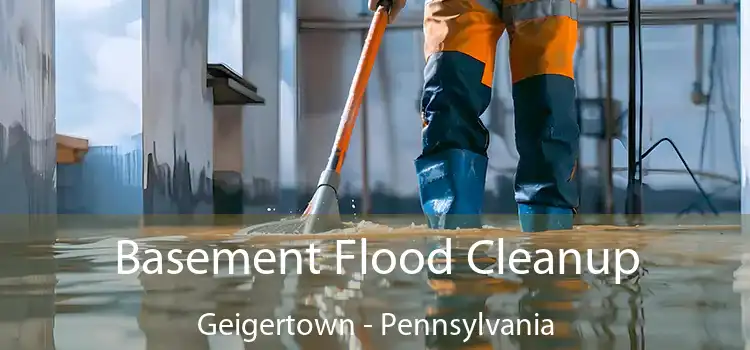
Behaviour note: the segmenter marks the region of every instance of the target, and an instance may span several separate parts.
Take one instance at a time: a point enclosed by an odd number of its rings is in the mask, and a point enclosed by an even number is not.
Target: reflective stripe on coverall
[[[423,126],[423,150],[419,160],[447,150],[466,150],[486,158],[490,135],[479,117],[487,108],[490,102],[497,41],[507,30],[510,40],[510,64],[513,86],[516,145],[519,156],[515,180],[515,199],[518,204],[539,205],[559,208],[576,209],[579,196],[572,180],[577,163],[579,132],[575,111],[574,55],[578,39],[577,4],[569,0],[426,0],[424,21],[426,68],[422,100]]]

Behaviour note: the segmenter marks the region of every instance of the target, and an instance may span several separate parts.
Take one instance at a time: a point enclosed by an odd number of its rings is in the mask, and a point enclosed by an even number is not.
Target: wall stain
[[[244,185],[241,173],[236,171],[213,171],[213,208],[215,214],[224,215],[234,215],[243,214],[244,210],[244,193],[243,189]]]
[[[164,218],[175,224],[196,223],[195,219],[210,217],[214,210],[212,168],[211,146],[211,100],[205,82],[208,5],[207,0],[195,0],[187,1],[168,0],[164,1],[142,1],[142,11],[144,23],[143,58],[143,132],[145,151],[143,202],[145,221],[149,223]],[[162,149],[162,157],[172,152],[172,159],[157,159],[157,141]],[[167,144],[171,136],[172,145]]]
[[[144,198],[144,211],[145,215],[164,214],[211,214],[213,205],[212,180],[207,176],[205,167],[199,170],[196,181],[198,187],[193,189],[193,182],[191,165],[188,159],[187,151],[178,156],[176,136],[173,136],[173,157],[172,162],[174,169],[168,163],[160,162],[156,155],[156,142],[153,142],[153,152],[147,154],[146,171],[146,185],[143,192]]]
[[[260,206],[260,209],[267,210],[267,208],[276,207],[279,202],[279,188],[277,182],[264,178],[256,177],[243,182],[243,201],[245,206],[255,207]]]
[[[33,140],[20,123],[16,123],[7,128],[0,122],[0,241],[12,241],[45,239],[54,237],[56,207],[55,172],[55,153],[56,145],[53,130],[45,130],[46,139],[40,140]],[[34,163],[39,164],[35,167]]]

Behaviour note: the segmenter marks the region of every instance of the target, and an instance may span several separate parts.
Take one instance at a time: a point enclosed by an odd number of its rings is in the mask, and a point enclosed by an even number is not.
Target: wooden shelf
[[[87,139],[79,138],[60,134],[56,134],[57,152],[57,164],[73,164],[80,163],[88,151],[89,147],[89,143]]]

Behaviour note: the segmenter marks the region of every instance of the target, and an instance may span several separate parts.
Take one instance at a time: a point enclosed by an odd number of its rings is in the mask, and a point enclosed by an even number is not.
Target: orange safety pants
[[[510,64],[513,86],[516,144],[519,155],[515,181],[515,200],[520,204],[575,209],[578,203],[578,192],[572,180],[577,165],[579,132],[575,110],[574,55],[578,40],[577,5],[574,0],[426,0],[424,22],[426,67],[424,89],[421,104],[423,116],[423,146],[421,158],[430,157],[445,151],[460,149],[486,158],[490,135],[480,119],[490,103],[497,42],[506,31],[510,40]]]

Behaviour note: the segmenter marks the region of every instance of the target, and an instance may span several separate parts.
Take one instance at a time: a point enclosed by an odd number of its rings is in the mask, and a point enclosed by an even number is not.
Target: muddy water
[[[545,233],[528,236],[515,231],[492,229],[465,231],[440,237],[419,227],[391,228],[374,225],[361,225],[355,229],[328,235],[282,237],[276,236],[235,237],[232,229],[164,229],[61,233],[57,244],[0,246],[0,349],[116,350],[363,349],[743,349],[740,295],[732,289],[743,248],[737,227],[668,228],[631,230],[612,227],[583,227],[570,232]],[[297,259],[288,258],[283,275],[278,261],[259,264],[260,269],[277,271],[263,275],[252,263],[247,274],[239,262],[233,275],[228,272],[229,261],[205,264],[210,273],[144,274],[118,275],[117,241],[123,239],[136,240],[142,252],[149,247],[165,254],[171,249],[244,249],[251,256],[262,249],[303,249],[313,243],[322,250],[312,262],[302,255],[302,271],[295,271]],[[536,249],[592,251],[594,265],[603,265],[602,249],[631,249],[637,252],[642,267],[617,285],[612,274],[597,275],[574,272],[575,260],[554,265],[567,267],[564,274],[516,274],[508,268],[509,251],[520,248],[533,253]],[[410,248],[427,253],[445,246],[450,237],[452,274],[408,273],[399,268],[388,274],[375,273],[371,264],[360,266],[358,245],[342,248],[356,259],[343,261],[337,272],[336,239],[367,238],[369,262],[373,252],[384,247],[398,255]],[[503,274],[481,275],[472,271],[467,260],[467,248],[480,239],[500,240],[504,248],[476,250],[477,268],[506,266]],[[247,320],[275,323],[251,336],[252,324],[246,321],[243,335],[206,335],[212,322],[238,323]],[[405,266],[414,267],[414,258],[405,260]],[[318,274],[310,273],[310,265],[320,270]],[[465,326],[475,321],[483,327]],[[278,323],[285,318],[297,323]],[[140,262],[150,257],[143,253]]]

